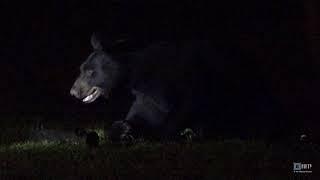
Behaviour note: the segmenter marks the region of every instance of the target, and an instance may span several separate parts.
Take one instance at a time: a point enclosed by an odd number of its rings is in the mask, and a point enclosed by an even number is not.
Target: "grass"
[[[0,136],[2,142],[0,146],[0,179],[15,177],[28,177],[31,179],[38,177],[42,177],[56,179],[77,179],[80,177],[90,177],[94,179],[117,179],[121,178],[140,179],[254,179],[269,179],[273,180],[280,179],[287,179],[299,176],[306,176],[311,178],[320,177],[317,167],[320,161],[320,153],[315,145],[310,145],[306,148],[296,145],[274,144],[268,145],[262,141],[246,141],[238,139],[219,140],[202,142],[178,143],[163,143],[142,141],[132,145],[116,145],[106,141],[94,152],[90,150],[83,144],[78,144],[62,143],[43,141],[39,142],[28,141],[26,137],[22,137],[22,131],[27,131],[29,125],[21,123],[20,126],[12,121],[6,124],[8,128]],[[313,174],[292,174],[293,162],[313,163]],[[103,131],[99,130],[98,133],[103,138]],[[14,136],[12,133],[19,134],[19,131],[21,135]]]

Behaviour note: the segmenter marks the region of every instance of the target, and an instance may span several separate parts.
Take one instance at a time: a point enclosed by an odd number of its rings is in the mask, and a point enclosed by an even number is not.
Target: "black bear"
[[[81,65],[80,74],[70,91],[71,95],[81,100],[85,103],[93,103],[98,97],[111,98],[114,92],[123,89],[131,93],[135,98],[124,119],[115,122],[110,130],[111,138],[120,139],[129,133],[135,132],[144,135],[145,131],[154,136],[171,136],[186,128],[190,128],[206,136],[230,134],[240,136],[253,136],[264,134],[277,136],[271,130],[278,128],[282,124],[281,108],[270,92],[264,76],[253,62],[240,55],[235,51],[224,51],[214,46],[212,42],[204,40],[193,41],[163,42],[153,44],[136,52],[120,56],[113,56],[106,52],[97,36],[93,35],[91,39],[93,51]]]

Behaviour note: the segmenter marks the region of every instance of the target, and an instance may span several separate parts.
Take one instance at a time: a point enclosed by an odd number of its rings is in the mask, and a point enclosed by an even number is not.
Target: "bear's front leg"
[[[115,141],[122,141],[125,139],[133,139],[133,137],[139,137],[156,136],[161,135],[164,131],[163,126],[166,118],[169,111],[164,101],[160,102],[155,101],[155,99],[141,92],[133,90],[133,94],[136,96],[136,100],[133,103],[124,121],[116,121],[112,126],[110,132],[110,140]]]

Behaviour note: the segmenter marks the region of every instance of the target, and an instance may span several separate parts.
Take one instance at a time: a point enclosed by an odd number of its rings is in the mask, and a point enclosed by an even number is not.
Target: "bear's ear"
[[[93,33],[91,37],[91,44],[94,50],[101,50],[103,49],[99,35],[97,33]]]

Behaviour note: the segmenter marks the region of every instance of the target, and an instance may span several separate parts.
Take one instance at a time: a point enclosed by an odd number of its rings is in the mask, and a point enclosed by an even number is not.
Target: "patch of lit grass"
[[[19,150],[26,151],[35,149],[44,148],[51,148],[57,144],[54,142],[50,142],[45,140],[45,141],[36,142],[30,141],[19,143],[15,143],[11,145],[9,145],[8,149],[13,151],[16,150],[21,151]]]
[[[62,151],[67,152],[70,150],[79,149],[83,149],[84,147],[84,145],[78,145],[67,143],[52,142],[45,140],[43,141],[29,141],[14,143],[10,145],[1,145],[0,148],[0,153],[13,152],[21,153],[26,152],[36,152],[34,153],[40,152],[44,152],[44,153],[48,152],[52,153]]]

